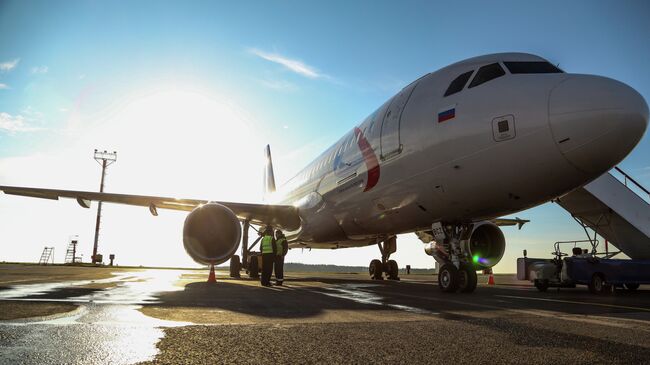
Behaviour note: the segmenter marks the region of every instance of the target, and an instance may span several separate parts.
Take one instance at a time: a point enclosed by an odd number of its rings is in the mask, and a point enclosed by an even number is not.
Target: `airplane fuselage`
[[[516,53],[483,56],[463,61],[426,75],[407,86],[339,140],[302,171],[279,189],[274,197],[277,202],[298,206],[302,222],[301,229],[288,235],[294,245],[325,248],[347,247],[374,244],[378,238],[429,228],[436,221],[463,223],[490,219],[520,211],[547,202],[587,183],[606,172],[627,155],[640,139],[647,125],[647,104],[636,91],[617,81],[598,76],[564,73],[538,56]],[[471,73],[460,87],[449,95],[452,82],[466,73]]]

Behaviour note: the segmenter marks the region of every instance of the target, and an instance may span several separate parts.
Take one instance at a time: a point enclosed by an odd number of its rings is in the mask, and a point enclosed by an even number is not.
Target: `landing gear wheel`
[[[439,271],[438,277],[438,281],[439,287],[443,292],[454,292],[457,290],[459,282],[459,276],[458,269],[452,264],[444,264]]]
[[[606,284],[606,283],[602,274],[597,273],[593,275],[589,285],[589,289],[591,293],[605,295],[610,294],[613,290],[613,286]]]
[[[237,278],[241,277],[240,276],[241,265],[240,258],[238,255],[233,255],[230,260],[230,277]]]
[[[469,293],[473,292],[476,288],[477,284],[477,276],[475,268],[470,264],[463,264],[458,272],[458,288],[460,292],[465,293]]]
[[[638,289],[640,285],[637,283],[627,283],[625,284],[624,284],[626,289],[631,290],[629,291],[634,291]]]
[[[383,266],[381,261],[377,259],[373,259],[370,263],[369,268],[369,273],[371,277],[371,279],[376,280],[383,280]]]
[[[399,272],[398,263],[394,260],[389,260],[387,263],[387,270],[386,270],[388,277],[389,280],[400,280],[398,276]]]
[[[251,278],[255,278],[253,279],[259,278],[259,266],[258,261],[259,257],[257,256],[251,256],[250,259],[248,271],[250,279]]]
[[[538,291],[542,292],[546,292],[549,287],[549,283],[548,280],[535,279],[534,284]]]

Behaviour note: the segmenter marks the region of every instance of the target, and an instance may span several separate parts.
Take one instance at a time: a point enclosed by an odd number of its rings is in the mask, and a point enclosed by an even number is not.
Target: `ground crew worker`
[[[267,226],[264,231],[262,235],[261,246],[262,265],[261,286],[271,286],[270,281],[273,269],[273,266],[276,254],[276,246],[275,239],[273,233],[273,229],[269,226]]]
[[[288,245],[287,240],[282,231],[278,229],[276,232],[276,254],[274,264],[274,272],[277,286],[281,286],[284,280],[283,277],[283,272],[284,258],[288,251]]]

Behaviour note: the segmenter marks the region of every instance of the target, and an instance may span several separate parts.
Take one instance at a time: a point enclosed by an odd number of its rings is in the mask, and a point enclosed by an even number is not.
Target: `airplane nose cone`
[[[583,75],[576,75],[564,80],[553,89],[549,97],[549,121],[553,136],[560,151],[568,161],[578,169],[586,173],[604,173],[617,164],[630,153],[642,137],[648,125],[648,106],[643,97],[632,88],[618,81],[603,77]]]

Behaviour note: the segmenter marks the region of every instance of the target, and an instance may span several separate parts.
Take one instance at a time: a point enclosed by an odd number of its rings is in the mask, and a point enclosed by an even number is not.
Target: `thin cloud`
[[[0,71],[5,72],[11,71],[13,69],[17,66],[20,60],[19,58],[13,60],[0,63]]]
[[[22,132],[28,132],[40,130],[40,128],[33,127],[29,126],[25,117],[20,115],[13,116],[7,113],[1,111],[0,116],[0,132],[7,132],[11,134]]]
[[[286,91],[288,92],[295,91],[299,88],[294,84],[284,80],[275,80],[263,79],[259,79],[258,82],[264,86],[271,89],[281,91]]]
[[[253,48],[248,50],[249,52],[259,57],[268,61],[276,63],[281,65],[293,72],[305,77],[313,79],[323,78],[327,78],[327,75],[320,73],[317,69],[312,66],[308,65],[303,62],[299,60],[291,59],[276,53],[270,53],[262,51],[258,49]]]
[[[0,84],[0,89],[9,89],[9,86],[7,84],[1,83]]]
[[[36,66],[31,69],[31,73],[34,74],[44,74],[48,72],[49,71],[49,67],[47,66]]]

